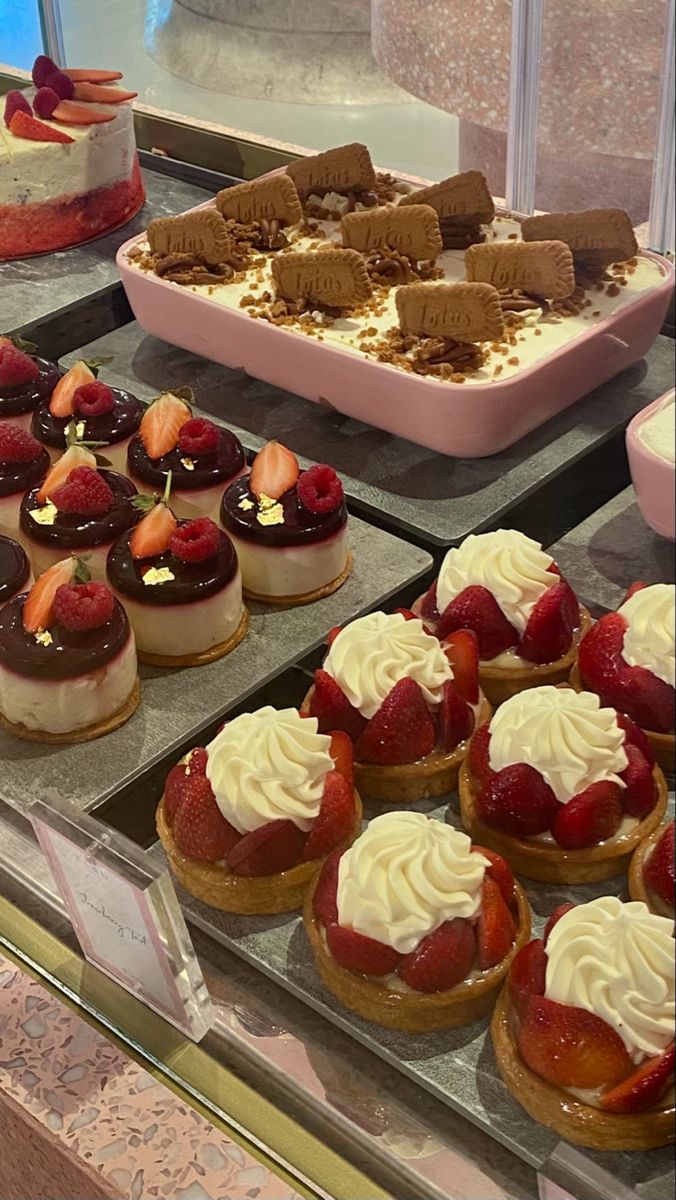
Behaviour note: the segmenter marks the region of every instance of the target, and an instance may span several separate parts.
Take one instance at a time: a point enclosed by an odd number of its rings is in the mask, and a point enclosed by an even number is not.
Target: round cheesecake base
[[[345,969],[334,960],[324,942],[321,923],[313,910],[313,897],[316,885],[316,879],[305,898],[303,918],[318,972],[327,988],[349,1009],[366,1019],[380,1025],[410,1033],[423,1033],[442,1030],[470,1024],[488,1013],[516,954],[530,939],[531,919],[530,908],[520,884],[514,884],[517,903],[517,935],[513,946],[502,962],[473,978],[465,980],[452,989],[436,993],[396,992],[377,979]]]
[[[249,611],[244,607],[240,623],[231,637],[220,643],[194,655],[171,656],[167,655],[158,655],[137,650],[139,662],[150,666],[170,668],[195,667],[207,664],[223,657],[230,653],[243,639],[248,631],[249,625]]]
[[[671,822],[664,822],[640,843],[633,854],[628,871],[628,885],[629,895],[632,900],[644,902],[652,913],[674,920],[674,907],[669,905],[648,887],[645,881],[644,872],[646,864],[664,831]]]
[[[665,733],[643,729],[656,762],[666,773],[673,774],[676,770],[676,735],[672,733]],[[570,675],[569,682],[576,691],[580,692],[585,690],[579,670],[579,666],[576,660]]]
[[[512,1005],[505,986],[497,1001],[491,1023],[491,1036],[500,1073],[509,1091],[534,1120],[552,1129],[560,1136],[575,1144],[599,1150],[646,1150],[666,1145],[674,1141],[674,1107],[627,1114],[610,1113],[583,1103],[566,1091],[544,1080],[529,1068],[521,1056],[514,1033],[515,1021]]]
[[[580,625],[575,633],[569,650],[566,655],[552,663],[525,667],[492,667],[488,664],[480,663],[479,679],[482,690],[491,704],[496,707],[513,696],[531,688],[549,685],[553,686],[568,681],[572,669],[575,665],[579,643],[592,626],[592,618],[587,609],[580,605]]]
[[[256,593],[244,587],[243,594],[247,599],[271,605],[286,606],[301,606],[315,602],[332,594],[340,588],[347,579],[351,571],[353,559],[349,552],[343,571],[332,581],[318,588],[306,593],[296,595],[278,596]]]
[[[137,677],[133,688],[123,705],[107,718],[92,725],[64,733],[51,733],[30,728],[20,723],[11,722],[0,712],[0,728],[14,736],[26,741],[55,745],[73,744],[93,740],[109,733],[125,724],[137,709],[140,701],[140,684]]]

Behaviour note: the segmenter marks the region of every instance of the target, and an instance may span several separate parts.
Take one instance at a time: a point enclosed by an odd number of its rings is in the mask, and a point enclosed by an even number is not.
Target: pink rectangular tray
[[[146,332],[178,346],[431,449],[455,457],[484,457],[501,451],[644,356],[660,331],[673,289],[674,267],[666,260],[648,251],[641,252],[660,263],[664,282],[553,353],[545,360],[504,381],[468,386],[414,376],[260,320],[254,320],[245,313],[227,310],[210,299],[127,265],[128,250],[144,238],[143,233],[127,241],[118,251],[117,263],[133,314]]]

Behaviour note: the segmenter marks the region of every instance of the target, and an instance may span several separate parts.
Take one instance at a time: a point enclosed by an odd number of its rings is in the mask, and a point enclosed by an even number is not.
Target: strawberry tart
[[[43,400],[32,413],[31,432],[48,449],[51,461],[55,461],[67,447],[69,435],[73,432],[79,441],[105,446],[104,455],[111,468],[120,473],[126,472],[127,450],[132,436],[138,431],[144,410],[140,401],[125,390],[112,388],[97,378],[99,362],[79,361],[58,380],[49,400]]]
[[[223,657],[241,641],[248,629],[248,613],[243,604],[241,578],[235,551],[226,534],[207,517],[178,521],[168,505],[168,488],[162,501],[146,496],[137,496],[133,505],[145,513],[139,524],[122,534],[110,549],[107,560],[108,579],[116,595],[124,605],[135,635],[139,660],[155,666],[196,666]]]
[[[352,843],[361,828],[361,803],[354,789],[351,745],[345,734],[320,735],[315,719],[302,718],[295,709],[276,710],[269,706],[227,722],[207,747],[195,749],[169,773],[157,814],[157,829],[174,874],[185,888],[203,902],[225,911],[250,914],[287,912],[299,908],[310,883],[329,854]]]
[[[503,858],[472,845],[467,835],[438,820],[416,812],[392,812],[375,817],[351,847],[333,852],[326,862],[305,899],[304,921],[317,967],[325,985],[349,1009],[378,1024],[408,1032],[429,1032],[471,1023],[490,1010],[515,953],[530,937],[530,911],[524,895]]]
[[[591,623],[588,612],[582,608],[550,555],[535,541],[517,530],[501,530],[468,536],[459,547],[448,550],[437,580],[414,608],[441,641],[458,629],[473,629],[479,644],[481,686],[490,703],[495,705],[526,688],[566,681],[574,662],[579,639]]]
[[[135,95],[118,87],[120,72],[82,69],[62,70],[49,58],[41,54],[35,61],[32,74],[34,88],[6,93],[0,126],[0,259],[23,257],[76,245],[122,225],[141,208],[145,195],[135,142],[131,101]]]
[[[130,442],[127,457],[128,474],[142,493],[163,492],[169,472],[172,478],[172,505],[177,517],[190,518],[207,517],[218,522],[222,491],[247,470],[243,448],[234,434],[206,419],[193,417],[189,401],[193,400],[191,389],[181,389],[177,392],[166,392],[149,405],[143,416],[138,433]]]
[[[134,638],[124,610],[104,583],[90,581],[84,562],[70,556],[49,568],[28,591],[12,598],[0,611],[0,726],[11,734],[26,740],[56,744],[91,740],[119,727],[132,715],[140,701]]]
[[[391,615],[375,612],[330,632],[328,653],[321,668],[315,672],[313,685],[304,702],[304,710],[316,717],[322,730],[340,729],[349,734],[354,744],[356,784],[364,796],[389,804],[408,803],[453,791],[474,725],[487,722],[491,711],[479,688],[477,643],[473,632],[457,631],[442,647],[410,610],[399,610]]]
[[[20,503],[24,493],[45,477],[50,464],[48,453],[24,427],[9,421],[1,421],[0,426],[0,532],[14,538],[18,535]]]
[[[277,604],[305,604],[329,595],[338,589],[348,577],[352,565],[347,536],[347,515],[342,484],[336,472],[327,465],[315,465],[301,472],[297,459],[287,448],[276,442],[270,442],[258,452],[250,474],[238,480],[223,495],[220,511],[221,523],[235,544],[241,567],[245,594],[253,599]]]
[[[32,586],[33,580],[29,562],[24,550],[16,541],[0,533],[0,609],[16,595],[25,591]]]
[[[604,615],[587,633],[580,644],[577,664],[571,675],[571,682],[598,694],[604,704],[612,705],[625,714],[645,731],[655,758],[666,771],[674,772],[675,686],[675,607],[676,589],[673,584],[649,585],[638,583],[633,585],[617,612]]]
[[[531,1116],[571,1142],[600,1150],[640,1150],[665,1145],[674,1140],[674,921],[650,912],[642,902],[624,903],[610,895],[580,905],[563,904],[553,911],[541,939],[530,941],[514,958],[508,980],[494,1011],[491,1030],[498,1066],[508,1089]]]
[[[674,919],[675,907],[674,821],[661,826],[640,844],[633,856],[629,870],[629,892],[632,899],[643,901],[652,912]]]
[[[60,372],[56,364],[31,353],[34,348],[18,339],[0,336],[0,427],[5,420],[29,429],[33,412],[39,404],[50,397],[59,379]]]
[[[489,722],[475,732],[458,780],[462,820],[470,835],[505,856],[518,874],[546,882],[582,883],[611,878],[624,873],[638,844],[658,826],[666,811],[667,787],[662,770],[655,765],[644,733],[611,707],[602,707],[598,696],[566,687],[543,686],[518,694],[503,703]]]
[[[131,481],[121,474],[98,467],[94,454],[81,444],[74,443],[51,468],[41,483],[26,492],[20,505],[19,536],[38,575],[68,554],[86,556],[92,577],[99,580],[105,580],[106,557],[112,543],[119,535],[136,523],[139,514],[132,504],[136,489]]]

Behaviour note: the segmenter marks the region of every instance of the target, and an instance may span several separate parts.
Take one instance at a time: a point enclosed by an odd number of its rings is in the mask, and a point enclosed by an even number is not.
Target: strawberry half
[[[355,757],[358,761],[388,765],[416,762],[432,752],[435,746],[436,736],[434,724],[427,707],[420,685],[411,679],[405,678],[394,685],[382,703],[380,709],[368,723],[355,747]]]
[[[228,866],[235,874],[251,877],[267,876],[280,873],[291,868],[301,862],[307,835],[290,820],[279,819],[268,823],[251,832],[243,835],[227,856]]]
[[[487,721],[474,732],[470,741],[467,758],[469,768],[474,779],[483,784],[487,782],[493,773],[490,767],[489,757],[490,749],[490,723]]]
[[[277,500],[294,486],[301,470],[294,454],[278,442],[273,441],[266,444],[259,452],[254,461],[249,482],[250,490],[259,498],[264,495]]]
[[[457,694],[469,704],[476,704],[479,700],[479,644],[476,634],[470,629],[460,629],[448,635],[443,646],[443,650],[451,665],[453,672],[453,681]]]
[[[622,807],[626,813],[641,820],[651,812],[657,800],[658,793],[651,766],[638,747],[626,742],[624,747],[628,760],[628,766],[619,774],[626,786],[621,795]]]
[[[335,680],[327,672],[320,668],[315,672],[312,696],[309,703],[309,713],[317,718],[320,733],[331,733],[335,731],[343,731],[355,742],[366,727],[366,720],[348,700]]]
[[[464,742],[471,734],[474,722],[474,718],[472,710],[466,702],[458,693],[455,687],[455,680],[444,682],[441,704],[438,711],[439,745],[440,749],[446,752],[454,750],[459,744]]]
[[[480,585],[471,585],[462,590],[448,605],[441,616],[436,632],[440,640],[444,640],[449,634],[461,629],[471,629],[476,635],[481,659],[490,660],[516,644],[518,640],[518,633],[504,615],[493,595],[488,589]]]
[[[319,811],[312,825],[303,850],[303,859],[307,861],[325,857],[349,837],[355,823],[355,808],[353,791],[345,778],[337,771],[332,771],[326,777],[323,795]]]
[[[321,870],[313,895],[313,911],[326,927],[338,921],[337,897],[339,865],[343,850],[336,850],[326,860]]]
[[[340,773],[348,783],[351,789],[354,785],[354,755],[352,741],[347,733],[340,731],[332,731],[331,736],[331,743],[329,749],[329,753],[334,763],[336,771]]]
[[[129,546],[132,558],[137,560],[149,558],[162,554],[169,548],[173,536],[177,528],[178,523],[170,509],[164,502],[157,502],[135,527],[130,537]]]
[[[561,918],[576,905],[570,902],[564,902],[556,907],[552,912],[545,926],[543,937],[545,946],[552,930]]]
[[[165,781],[164,790],[164,807],[168,820],[172,822],[186,792],[187,781],[194,777],[205,774],[207,759],[207,753],[205,748],[199,747],[193,750],[170,770]]]
[[[427,620],[438,621],[440,617],[437,604],[437,582],[435,579],[422,599],[420,608],[422,617]]]
[[[23,608],[22,618],[24,630],[34,633],[48,628],[54,619],[54,601],[56,593],[63,584],[70,584],[77,568],[77,559],[70,557],[55,564],[43,573],[28,592]]]
[[[646,885],[667,904],[673,907],[674,903],[675,881],[674,848],[674,824],[672,821],[662,834],[644,867],[644,877]]]
[[[76,443],[70,446],[64,453],[53,465],[45,477],[36,496],[37,501],[41,504],[45,502],[60,485],[66,481],[70,473],[78,467],[85,466],[95,470],[97,466],[96,459],[93,453],[85,447]]]
[[[486,875],[496,882],[506,903],[511,907],[515,901],[515,882],[511,867],[505,858],[494,851],[473,843],[472,850],[482,855],[489,860],[489,865],[486,869]]]
[[[635,746],[641,753],[653,769],[655,762],[654,756],[646,733],[639,726],[623,713],[619,712],[616,715],[617,723],[621,729],[625,732],[625,751],[628,744]]]
[[[398,968],[399,977],[410,987],[417,991],[425,993],[435,993],[453,988],[467,977],[474,961],[476,950],[473,928],[469,920],[458,918],[447,921],[432,933],[423,938],[415,949],[400,960]]]
[[[477,798],[476,810],[480,820],[491,827],[516,837],[528,837],[547,832],[561,807],[553,791],[539,772],[526,763],[518,763],[506,767],[492,775]]]
[[[221,814],[206,775],[191,775],[185,786],[183,797],[174,819],[173,834],[179,850],[189,859],[210,863],[225,859],[231,849],[239,841],[240,834]]]
[[[63,131],[46,124],[32,116],[27,115],[23,110],[16,110],[11,118],[9,125],[10,132],[18,138],[40,142],[69,144],[75,140]]]
[[[622,690],[622,699],[615,705],[624,711],[643,728],[656,732],[668,733],[674,731],[674,717],[676,693],[674,688],[644,667],[622,664],[620,671],[620,682]]]
[[[485,875],[482,886],[482,902],[476,930],[479,966],[481,970],[487,970],[502,961],[510,950],[516,937],[516,926],[511,913],[504,900],[500,887],[495,880]]]
[[[659,1103],[672,1084],[674,1073],[674,1045],[673,1043],[660,1055],[647,1059],[613,1088],[604,1092],[599,1099],[602,1110],[615,1113],[633,1113],[651,1109]]]
[[[52,119],[61,123],[78,126],[85,126],[112,121],[116,116],[115,112],[102,112],[91,108],[87,108],[70,100],[61,100],[52,113]]]
[[[629,1072],[633,1065],[620,1037],[610,1025],[596,1015],[576,1006],[560,1004],[541,996],[534,996],[528,1003],[517,1034],[520,1052],[527,1065],[539,1076],[558,1086],[594,1089],[615,1083]]]
[[[521,657],[536,664],[552,663],[562,657],[569,651],[575,626],[579,621],[579,607],[573,595],[573,603],[571,607],[571,589],[565,581],[561,580],[543,594],[537,602],[529,618],[518,647],[518,652]],[[572,607],[576,612],[573,620]]]
[[[345,969],[373,976],[381,976],[394,972],[400,960],[400,955],[391,947],[348,928],[335,924],[326,927],[326,936],[329,951],[336,962]]]
[[[624,637],[627,627],[625,619],[618,613],[611,613],[604,616],[586,633],[579,646],[578,657],[579,670],[584,686],[597,693],[605,704],[613,704],[609,690],[617,689],[619,669],[622,659],[622,652]]]
[[[49,410],[52,415],[59,418],[65,418],[73,416],[75,409],[74,399],[75,393],[80,387],[96,382],[96,376],[86,362],[79,360],[61,377],[53,391],[50,401]]]
[[[547,959],[543,941],[537,938],[521,948],[515,956],[508,976],[508,987],[510,998],[520,1018],[525,1014],[528,1002],[534,996],[545,996]]]
[[[601,781],[593,784],[564,804],[560,804],[551,826],[551,832],[558,845],[565,849],[578,849],[590,847],[605,841],[616,833],[622,821],[621,789],[613,781]]]
[[[166,392],[151,403],[144,413],[139,429],[139,434],[149,458],[157,460],[177,447],[179,440],[180,430],[192,417],[190,407],[183,399],[171,392]]]

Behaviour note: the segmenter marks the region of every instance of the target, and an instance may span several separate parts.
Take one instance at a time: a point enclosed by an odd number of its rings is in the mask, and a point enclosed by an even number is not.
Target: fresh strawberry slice
[[[344,850],[336,850],[326,859],[320,872],[313,896],[313,909],[315,914],[325,926],[336,923],[338,919],[337,896],[339,864]]]
[[[260,450],[255,458],[250,476],[250,490],[258,497],[264,495],[277,500],[294,486],[301,470],[294,454],[279,442],[271,441]]]
[[[190,779],[205,774],[207,755],[206,749],[199,747],[193,750],[171,769],[166,778],[164,788],[164,806],[168,820],[172,822],[184,795],[186,782]]]
[[[336,770],[329,773],[326,778],[320,808],[310,830],[303,852],[303,858],[308,861],[326,856],[348,838],[354,827],[355,821],[355,807],[353,790],[343,775]]]
[[[35,497],[40,504],[44,503],[61,484],[65,482],[72,471],[78,467],[85,466],[95,470],[97,466],[96,459],[93,453],[84,446],[73,444],[64,453],[53,465],[45,477]]]
[[[405,608],[402,607],[394,609],[394,613],[402,615],[406,621],[414,620],[418,620],[419,618],[412,610]]]
[[[270,822],[244,835],[228,854],[228,865],[235,874],[252,877],[267,876],[285,871],[301,862],[307,835],[290,820],[279,819]]]
[[[52,119],[66,125],[85,126],[100,123],[104,123],[115,119],[116,112],[102,112],[91,107],[87,108],[70,100],[61,100],[52,113]]]
[[[432,752],[436,741],[436,731],[419,684],[410,678],[405,678],[396,683],[382,703],[380,709],[369,722],[355,746],[356,761],[388,765],[416,762]]]
[[[519,1017],[523,1017],[530,999],[534,996],[545,996],[547,959],[543,940],[535,939],[522,948],[515,956],[510,969],[508,980],[509,995]]]
[[[403,982],[415,990],[424,993],[434,993],[451,989],[467,977],[474,961],[476,949],[473,928],[468,919],[456,918],[444,923],[432,933],[423,938],[415,949],[400,960],[398,973]]]
[[[181,428],[191,419],[192,413],[187,403],[178,396],[167,391],[151,403],[144,413],[139,429],[139,433],[145,449],[149,457],[154,460],[161,458],[172,450],[178,445]]]
[[[122,73],[118,71],[114,71],[99,69],[94,69],[80,68],[76,69],[70,68],[63,68],[63,73],[67,75],[73,82],[90,82],[99,84],[103,84],[113,82],[122,78]]]
[[[473,843],[472,850],[481,854],[490,861],[486,871],[487,876],[495,881],[499,887],[506,904],[511,907],[515,901],[515,882],[511,867],[504,857],[492,850]]]
[[[527,1003],[517,1036],[520,1052],[527,1065],[539,1076],[558,1086],[592,1089],[614,1084],[631,1069],[632,1063],[621,1039],[612,1027],[599,1017],[577,1006],[559,1004],[542,996],[534,996]]]
[[[625,750],[628,743],[636,747],[641,753],[652,768],[655,764],[654,756],[647,736],[643,729],[642,729],[625,714],[618,712],[616,715],[617,723],[625,733]]]
[[[543,939],[546,946],[551,931],[562,917],[576,905],[570,902],[565,902],[554,908],[546,924],[543,935]]]
[[[439,737],[439,743],[440,749],[446,752],[450,752],[469,737],[473,729],[474,719],[472,710],[465,700],[461,698],[456,689],[454,680],[444,682],[441,704],[438,711]]]
[[[571,850],[595,846],[613,836],[619,828],[622,818],[621,789],[612,781],[601,781],[593,784],[564,804],[560,804],[551,826],[551,831],[555,840],[562,848]]]
[[[348,734],[342,731],[332,731],[331,736],[331,742],[329,752],[335,766],[336,771],[340,773],[348,783],[351,789],[354,785],[354,756],[352,742]]]
[[[479,700],[479,644],[476,634],[470,629],[459,629],[447,636],[443,648],[453,670],[453,676],[456,692],[469,704],[476,704]]]
[[[395,972],[401,956],[392,948],[378,941],[338,924],[333,924],[326,927],[327,948],[338,965],[348,970],[374,976],[381,976]]]
[[[46,124],[20,110],[16,110],[9,123],[10,132],[16,137],[32,141],[67,144],[73,143],[74,139],[63,131]]]
[[[327,646],[330,648],[332,644],[341,632],[342,630],[342,626],[336,626],[331,628],[327,634],[326,639]]]
[[[549,566],[548,571],[558,577],[565,586],[562,596],[562,605],[565,619],[569,622],[572,628],[576,628],[580,623],[580,606],[577,598],[572,588],[561,572],[557,564],[553,563]]]
[[[617,687],[619,669],[622,662],[622,651],[627,622],[618,612],[604,615],[586,634],[580,644],[578,654],[578,664],[581,677],[584,686],[597,693],[604,703],[614,703],[609,693]]]
[[[161,502],[154,505],[136,526],[132,532],[129,543],[131,555],[135,560],[150,558],[163,553],[167,550],[178,525],[176,518],[166,504]]]
[[[423,598],[421,604],[421,616],[425,619],[434,621],[438,621],[440,616],[437,604],[437,582],[435,579]]]
[[[616,706],[624,711],[644,729],[664,733],[673,732],[676,693],[673,687],[644,667],[621,664],[619,673],[623,696]]]
[[[530,616],[518,647],[518,654],[527,661],[539,664],[551,663],[562,657],[569,651],[575,626],[579,621],[579,608],[569,586],[565,581],[561,580],[543,594],[537,602]],[[575,609],[575,618],[571,619],[573,614],[571,609]]]
[[[174,819],[173,833],[177,847],[188,859],[204,862],[214,862],[225,859],[240,838],[238,831],[222,816],[207,778],[203,775],[191,775],[185,784],[183,798]]]
[[[86,81],[74,81],[74,100],[95,103],[102,103],[117,104],[134,99],[139,94],[135,92],[128,92],[116,87],[110,87]]]
[[[51,415],[60,418],[72,417],[75,411],[74,398],[75,393],[79,388],[96,381],[96,376],[85,361],[80,360],[62,376],[55,387],[50,400],[49,409]]]
[[[21,91],[15,89],[8,92],[5,97],[4,118],[5,127],[9,128],[12,118],[17,111],[23,111],[28,117],[32,116],[32,111],[30,105]]]
[[[654,780],[651,765],[638,748],[630,743],[625,743],[625,750],[628,760],[628,766],[619,774],[626,786],[621,795],[621,803],[624,810],[628,815],[641,819],[647,816],[653,809],[657,800],[657,786]]]
[[[71,557],[56,563],[43,573],[30,589],[24,602],[22,618],[24,630],[34,633],[48,628],[54,618],[54,599],[57,591],[62,584],[71,584],[77,565],[77,560]]]
[[[320,733],[331,733],[335,731],[343,731],[355,742],[366,727],[366,719],[350,703],[335,680],[321,668],[315,672],[313,690],[309,706],[310,714],[318,719]]]
[[[641,581],[635,581],[627,590],[622,601],[623,606],[635,594],[639,591],[644,589],[649,585],[645,582]]]
[[[674,906],[675,880],[674,851],[674,825],[672,821],[662,834],[644,867],[644,877],[646,885],[668,905]]]
[[[488,721],[474,731],[469,746],[467,760],[473,778],[482,783],[486,783],[493,773],[490,767],[489,759],[490,741],[490,724]]]
[[[674,1042],[661,1055],[650,1058],[644,1061],[614,1087],[602,1093],[600,1100],[601,1110],[608,1112],[629,1114],[648,1110],[656,1106],[672,1085],[674,1072]]]
[[[548,831],[561,806],[551,788],[539,772],[527,763],[518,763],[506,767],[496,773],[487,781],[477,799],[476,808],[480,820],[491,827],[516,837],[531,837]]]
[[[441,616],[436,632],[440,640],[444,640],[449,634],[459,630],[471,630],[476,634],[481,659],[490,660],[516,644],[518,640],[518,633],[508,621],[491,592],[481,585],[471,585],[458,594],[448,605]]]
[[[511,913],[505,902],[499,884],[487,874],[484,878],[482,886],[482,902],[476,930],[479,968],[486,970],[502,961],[513,945],[516,935],[516,926]]]

